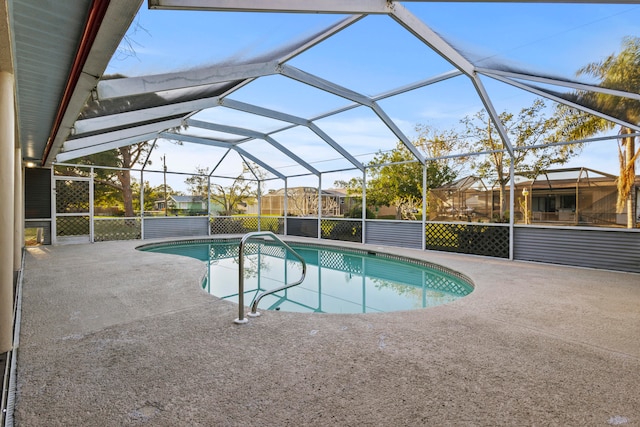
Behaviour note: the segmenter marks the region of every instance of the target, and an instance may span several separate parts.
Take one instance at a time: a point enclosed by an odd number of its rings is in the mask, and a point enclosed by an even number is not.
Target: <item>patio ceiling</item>
[[[266,3],[259,0],[230,1],[222,0],[149,0],[149,9],[208,11],[212,13],[243,12],[322,14],[338,15],[332,24],[310,34],[290,40],[287,44],[253,57],[166,73],[128,77],[111,76],[100,79],[90,77],[103,75],[109,58],[129,25],[138,6],[112,0],[107,13],[120,13],[119,18],[103,20],[85,67],[91,70],[82,73],[84,80],[74,88],[72,105],[66,109],[60,130],[53,129],[48,148],[29,146],[29,158],[37,158],[36,152],[42,153],[43,164],[67,161],[92,154],[159,138],[222,148],[260,165],[274,177],[283,178],[302,174],[319,175],[327,171],[314,164],[314,154],[297,152],[281,140],[281,135],[293,129],[302,129],[330,148],[343,160],[342,167],[364,171],[365,163],[323,126],[323,120],[340,117],[356,109],[366,109],[396,140],[402,142],[422,164],[428,159],[416,148],[397,122],[381,105],[382,101],[455,79],[465,79],[491,118],[502,138],[504,149],[513,153],[513,148],[485,82],[489,79],[529,93],[577,108],[640,132],[638,125],[576,103],[563,90],[586,90],[639,100],[640,95],[538,72],[534,73],[497,62],[477,64],[466,54],[443,38],[404,5],[420,1],[359,0],[355,1],[319,1],[309,5],[305,1],[287,0]],[[322,77],[320,73],[292,65],[292,60],[371,16],[388,16],[409,36],[414,38],[443,62],[448,68],[376,94],[370,95]],[[261,105],[236,96],[265,79],[277,76],[312,89],[314,93],[339,100],[336,107],[326,112],[309,115]],[[236,112],[253,118],[239,126],[201,114],[215,109]],[[286,173],[271,159],[277,156],[299,166],[294,172]],[[265,143],[271,151],[268,157],[254,153],[252,148]],[[89,105],[81,109],[88,98]]]

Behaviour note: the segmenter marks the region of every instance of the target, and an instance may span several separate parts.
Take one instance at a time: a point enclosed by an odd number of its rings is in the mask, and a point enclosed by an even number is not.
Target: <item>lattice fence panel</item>
[[[90,231],[90,216],[70,216],[66,217],[56,217],[56,236],[76,236],[89,235]]]
[[[323,219],[321,222],[321,228],[322,234],[321,238],[325,239],[358,242],[362,242],[362,221],[351,221],[335,220]]]
[[[426,226],[426,242],[425,249],[445,251],[469,254],[484,255],[504,258],[508,258],[509,254],[509,231],[508,227],[470,224],[456,224],[428,223]]]
[[[258,218],[256,217],[243,217],[242,220],[243,226],[245,230],[245,232],[253,232],[258,231]]]
[[[96,219],[94,222],[94,241],[134,240],[141,238],[141,222],[140,218],[120,218],[116,219]]]
[[[65,180],[56,180],[56,213],[88,213],[90,209],[89,196],[89,181]]]
[[[244,226],[243,218],[237,217],[213,217],[210,222],[211,232],[213,234],[243,234],[252,230],[246,230]]]

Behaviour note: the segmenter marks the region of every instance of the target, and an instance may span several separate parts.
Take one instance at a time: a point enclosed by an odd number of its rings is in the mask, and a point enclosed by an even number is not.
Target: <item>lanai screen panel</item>
[[[485,108],[499,129],[498,113],[508,109],[518,109],[536,97],[551,98],[550,112],[556,103],[567,102],[619,122],[633,119],[591,103],[580,92],[595,89],[587,85],[600,82],[587,76],[575,77],[576,70],[620,49],[622,38],[634,34],[640,11],[638,5],[618,5],[523,3],[438,3],[418,2],[359,2],[334,5],[343,12],[322,14],[303,3],[290,2],[290,7],[307,7],[306,13],[265,13],[248,11],[218,12],[142,9],[123,46],[133,46],[134,53],[123,48],[106,71],[119,83],[101,82],[96,93],[105,110],[86,112],[65,152],[68,159],[74,150],[110,148],[119,143],[134,143],[152,133],[178,127],[177,132],[189,135],[195,126],[188,126],[189,119],[248,129],[254,134],[238,136],[238,140],[222,135],[207,135],[230,147],[252,147],[259,156],[265,143],[264,133],[277,140],[293,154],[308,165],[331,160],[322,149],[302,151],[289,135],[306,120],[317,126],[353,158],[343,155],[334,167],[371,161],[377,152],[391,150],[400,142],[419,158],[423,155],[412,147],[415,125],[425,124],[447,130],[459,126],[459,118]],[[290,115],[281,128],[265,117],[275,112]],[[177,5],[217,5],[221,2],[168,2]],[[638,103],[636,93],[611,95]],[[251,106],[265,113],[243,118]],[[499,128],[506,147],[511,148],[507,132]],[[274,168],[288,166],[274,157]],[[227,114],[225,109],[234,109],[242,114]],[[307,138],[310,127],[300,130]],[[99,144],[88,138],[101,137]],[[120,91],[109,92],[120,84]]]

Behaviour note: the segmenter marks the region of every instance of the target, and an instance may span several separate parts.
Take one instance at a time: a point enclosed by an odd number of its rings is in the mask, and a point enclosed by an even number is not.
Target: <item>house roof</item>
[[[197,195],[185,195],[187,196],[180,195],[172,195],[168,198],[175,200],[174,201],[179,203],[182,202],[200,202],[205,201],[205,198],[201,196]]]
[[[446,183],[439,187],[434,190],[448,190],[463,191],[475,186],[480,186],[486,189],[483,180],[479,177],[471,175],[457,179],[449,183]]]
[[[616,176],[589,168],[583,167],[572,167],[547,170],[541,173],[536,177],[532,179],[527,177],[531,176],[532,172],[524,172],[516,173],[516,186],[524,185],[535,188],[575,188],[576,185],[615,185]],[[433,190],[444,191],[450,190],[459,191],[464,191],[474,187],[489,190],[492,186],[485,186],[483,180],[477,176],[469,175],[445,184]]]
[[[347,193],[346,189],[338,188],[332,188],[330,189],[322,189],[322,195],[334,196],[339,197],[345,197]],[[288,187],[287,190],[290,193],[298,192],[303,191],[306,193],[317,194],[318,189],[315,187],[300,186],[298,187]],[[263,197],[274,196],[283,196],[285,192],[285,188],[281,188],[276,190],[273,190],[263,196]]]

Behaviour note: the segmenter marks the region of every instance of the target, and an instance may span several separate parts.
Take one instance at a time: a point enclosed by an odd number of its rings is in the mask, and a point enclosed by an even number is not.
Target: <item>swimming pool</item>
[[[383,253],[303,243],[287,243],[304,258],[307,268],[305,280],[299,285],[267,296],[260,301],[260,309],[303,312],[346,313],[361,313],[384,312],[426,308],[448,303],[468,295],[473,289],[470,279],[459,273],[434,264]],[[207,274],[202,287],[216,297],[238,302],[239,260],[239,239],[206,239],[144,245],[140,250],[193,257],[207,263]],[[272,241],[248,241],[244,249],[244,301],[250,301],[263,291],[276,288],[299,279],[302,271],[302,263],[283,247]]]

